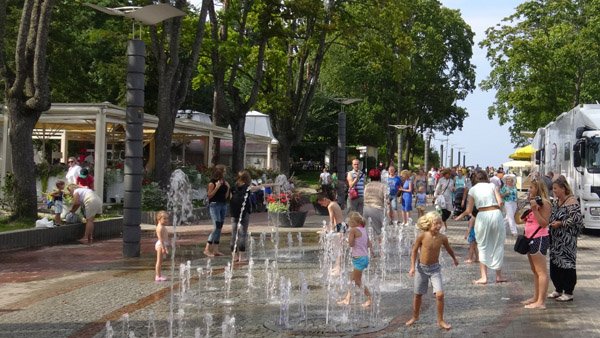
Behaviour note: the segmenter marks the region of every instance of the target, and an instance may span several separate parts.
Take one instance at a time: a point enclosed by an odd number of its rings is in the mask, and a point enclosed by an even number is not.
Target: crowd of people
[[[503,169],[432,168],[429,172],[401,170],[399,174],[393,165],[361,171],[359,159],[354,159],[344,181],[348,189],[346,205],[339,205],[332,186],[334,181],[325,167],[319,177],[321,188],[316,201],[329,212],[329,222],[325,230],[338,238],[340,243],[346,238],[351,249],[353,269],[351,277],[356,286],[361,286],[362,273],[369,265],[371,241],[365,227],[371,226],[377,241],[388,221],[396,221],[403,226],[414,224],[422,231],[417,237],[413,246],[409,274],[414,280],[413,316],[405,325],[411,325],[418,320],[422,298],[431,282],[437,301],[437,324],[444,329],[452,328],[443,318],[444,297],[439,256],[442,246],[452,258],[455,265],[459,263],[444,233],[448,226],[447,221],[453,215],[455,221],[467,221],[465,237],[469,244],[469,253],[465,263],[479,263],[480,275],[472,284],[504,283],[508,280],[503,274],[505,240],[508,233],[516,238],[518,230],[515,214],[524,224],[524,235],[530,239],[527,257],[532,273],[532,296],[521,302],[526,309],[545,309],[547,298],[561,302],[572,301],[577,278],[576,271],[577,238],[582,228],[582,219],[577,200],[564,176],[531,174],[524,185],[528,192],[521,199],[527,211],[517,214],[519,194],[516,188],[514,175],[505,175]],[[230,249],[236,261],[243,261],[248,232],[249,218],[245,206],[249,201],[250,192],[263,188],[253,187],[249,173],[245,171],[239,172],[235,183],[231,185],[225,180],[226,166],[216,166],[208,188],[209,208],[214,227],[208,238],[204,253],[208,257],[224,255],[219,250],[220,237],[228,208],[233,218],[233,234],[230,241]],[[156,248],[157,252],[156,281],[163,280],[160,271],[161,258],[167,251],[165,244],[169,242],[162,227],[169,222],[159,213]],[[364,292],[367,299],[363,306],[371,306],[370,291],[364,286]],[[352,300],[350,291],[339,303],[347,304]],[[435,211],[424,213],[428,203],[435,206]],[[412,221],[413,205],[417,211],[418,221]],[[554,291],[548,293],[549,279],[554,284]],[[494,271],[494,279],[488,278],[488,270]],[[340,273],[339,266],[330,273]]]

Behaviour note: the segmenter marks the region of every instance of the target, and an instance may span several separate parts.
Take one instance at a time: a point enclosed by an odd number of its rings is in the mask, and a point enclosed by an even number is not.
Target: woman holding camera
[[[573,301],[573,291],[577,280],[576,269],[577,238],[580,233],[583,221],[579,205],[565,177],[561,175],[553,183],[554,203],[553,201],[552,211],[549,222],[550,228],[550,277],[555,287],[555,291],[549,294],[547,298],[553,298],[557,301],[562,302]]]
[[[525,212],[521,217],[525,222],[525,237],[530,238],[529,251],[527,255],[534,278],[534,293],[532,297],[522,302],[525,308],[536,309],[545,309],[545,299],[548,286],[548,273],[547,269],[546,256],[549,244],[548,226],[551,210],[551,205],[548,199],[548,195],[546,186],[543,180],[537,180],[533,179],[530,184],[528,194],[528,198],[530,202],[530,209]]]

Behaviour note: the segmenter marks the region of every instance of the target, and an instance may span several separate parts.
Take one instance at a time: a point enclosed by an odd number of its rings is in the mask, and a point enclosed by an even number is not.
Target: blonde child
[[[416,195],[416,203],[415,203],[419,218],[423,216],[424,216],[427,202],[427,195],[425,192],[425,188],[424,186],[420,186]]]
[[[339,276],[341,268],[341,260],[343,248],[342,243],[343,239],[343,235],[346,231],[346,225],[343,219],[343,213],[341,208],[337,202],[330,200],[325,192],[322,192],[317,195],[317,201],[322,207],[326,207],[328,211],[330,220],[327,229],[328,236],[335,236],[334,247],[336,260],[334,266],[330,271],[331,276]]]
[[[63,210],[63,200],[64,194],[65,182],[59,179],[56,183],[56,189],[49,195],[52,197],[52,201],[54,216],[54,225],[61,225],[62,223],[61,215]]]
[[[451,329],[451,325],[445,322],[443,318],[444,304],[444,298],[442,281],[441,268],[438,260],[442,245],[453,259],[455,266],[459,264],[455,256],[453,251],[449,244],[447,237],[439,232],[443,224],[441,216],[436,212],[430,212],[418,219],[417,226],[422,232],[416,239],[412,250],[409,276],[414,277],[414,292],[413,315],[411,319],[406,322],[406,326],[410,326],[419,319],[420,309],[423,294],[427,293],[429,281],[431,281],[436,298],[437,306],[437,322],[440,327],[447,330]],[[420,255],[418,265],[416,262],[420,248]],[[417,273],[415,277],[415,265],[416,263]]]
[[[169,214],[165,211],[158,211],[156,218],[157,225],[156,230],[157,240],[155,244],[156,255],[155,274],[155,281],[157,282],[166,281],[166,277],[161,275],[161,266],[163,260],[169,252],[168,250],[170,243],[168,235],[168,232],[166,227],[170,225]]]
[[[477,244],[475,236],[475,228],[474,230],[475,218],[477,211],[475,207],[471,215],[473,215],[468,221],[468,227],[465,234],[464,239],[466,239],[469,245],[467,261],[466,259],[465,263],[475,263],[479,262]]]
[[[349,244],[352,249],[352,261],[354,269],[352,273],[351,277],[357,287],[362,286],[362,271],[368,267],[369,259],[367,250],[371,248],[371,244],[365,226],[365,221],[361,215],[357,212],[351,212],[348,217],[348,224],[350,227],[348,238]],[[366,307],[371,306],[371,295],[366,285],[364,288],[364,293],[367,298],[366,302],[361,306]],[[352,291],[350,289],[344,299],[337,303],[341,305],[346,305],[350,304]]]

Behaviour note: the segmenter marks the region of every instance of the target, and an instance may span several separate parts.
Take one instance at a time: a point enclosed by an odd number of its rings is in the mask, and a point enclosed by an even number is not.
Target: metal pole
[[[124,187],[123,226],[123,257],[140,257],[141,223],[141,191],[143,176],[143,132],[144,110],[144,84],[145,62],[145,43],[141,40],[129,40],[127,51],[128,58],[127,81],[126,137],[125,148]]]
[[[337,153],[337,171],[338,175],[337,196],[337,200],[339,205],[343,207],[345,203],[346,169],[345,171],[346,163],[346,116],[343,103],[341,106],[341,110],[338,115],[338,130]]]
[[[466,167],[466,156],[467,155],[463,154],[463,167]]]
[[[424,169],[426,173],[428,172],[429,168],[429,158],[428,160],[429,155],[429,151],[431,136],[431,134],[428,130],[425,135],[425,140],[424,159]]]
[[[453,165],[453,159],[454,149],[455,148],[451,147],[450,152],[449,167],[452,167]]]
[[[458,157],[457,155],[458,164],[456,165],[460,166],[461,158],[461,151],[459,148],[458,153]]]
[[[397,137],[398,139],[398,171],[399,173],[402,169],[402,134],[403,130],[401,127],[398,131]]]
[[[444,167],[444,147],[443,143],[441,144],[440,145],[440,166],[443,167]]]

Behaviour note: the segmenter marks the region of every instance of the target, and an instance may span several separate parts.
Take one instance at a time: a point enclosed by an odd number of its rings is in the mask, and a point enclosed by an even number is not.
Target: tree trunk
[[[36,177],[32,137],[33,129],[41,114],[26,108],[25,104],[22,99],[8,96],[6,100],[8,110],[10,126],[9,136],[11,144],[12,163],[15,182],[14,196],[15,200],[15,208],[13,215],[19,218],[29,218],[33,219],[37,218],[37,206]]]
[[[231,119],[230,123],[231,127],[232,139],[232,172],[235,173],[244,169],[245,165],[244,157],[245,153],[245,148],[246,140],[244,132],[245,126],[245,113],[243,114],[235,113],[240,117]]]
[[[283,138],[278,138],[279,145],[278,148],[278,159],[280,163],[280,172],[284,174],[289,177],[291,173],[290,172],[290,166],[289,162],[291,151],[291,144],[287,139],[282,137]]]
[[[159,127],[156,129],[154,137],[155,141],[155,159],[156,159],[154,176],[161,188],[166,188],[169,184],[171,172],[171,154],[172,140],[175,120],[168,97],[159,93],[159,99],[157,107],[157,110],[159,114]]]

